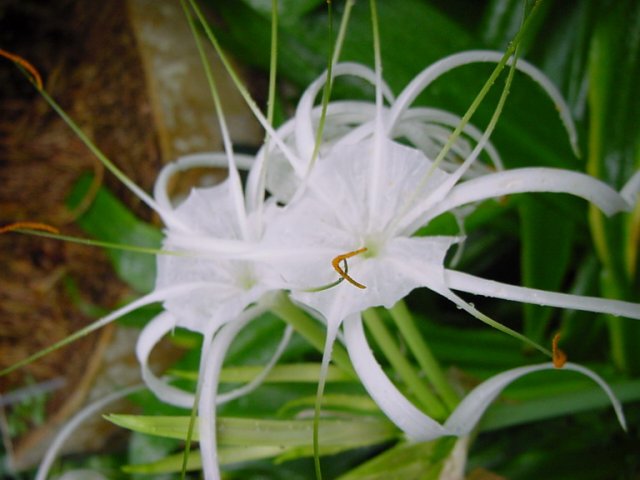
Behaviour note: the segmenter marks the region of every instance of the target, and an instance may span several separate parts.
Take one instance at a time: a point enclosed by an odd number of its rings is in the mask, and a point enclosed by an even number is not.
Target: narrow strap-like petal
[[[594,204],[607,215],[612,215],[618,212],[627,210],[631,207],[622,195],[602,181],[583,173],[561,169],[542,167],[529,167],[503,171],[469,180],[454,187],[442,201],[435,205],[432,211],[428,212],[428,219],[433,218],[439,214],[465,204],[511,194],[531,192],[544,192],[565,193],[582,198]]]
[[[404,113],[419,94],[436,79],[445,73],[461,66],[474,63],[499,63],[505,55],[501,52],[480,50],[459,53],[446,57],[430,66],[417,75],[398,97],[391,110],[388,120],[387,127],[389,131],[393,129]],[[559,91],[541,71],[524,60],[518,59],[515,68],[526,74],[541,86],[550,97],[553,102],[568,133],[570,142],[575,153],[579,153],[576,130],[567,105]],[[512,63],[513,59],[509,59],[508,64]]]
[[[514,381],[526,375],[544,370],[558,370],[552,363],[522,367],[503,372],[485,381],[468,394],[450,416],[443,426],[420,411],[393,385],[375,359],[366,340],[361,320],[358,316],[353,316],[344,321],[345,340],[353,365],[370,395],[389,419],[405,433],[409,439],[416,441],[428,441],[444,436],[461,436],[469,434],[476,426],[488,407],[506,387]],[[627,428],[622,406],[611,389],[601,377],[587,368],[571,363],[563,365],[563,370],[575,371],[587,376],[596,382],[608,397],[623,429]]]
[[[161,400],[172,405],[187,408],[192,408],[195,400],[195,394],[178,388],[171,385],[166,381],[155,376],[149,367],[149,356],[154,347],[164,336],[175,328],[175,321],[169,313],[163,312],[148,323],[139,335],[136,347],[136,355],[141,367],[141,372],[143,380],[149,389]]]
[[[638,170],[629,180],[621,190],[621,194],[625,199],[628,203],[631,208],[635,205],[638,200],[638,196],[640,195],[640,170]]]
[[[416,122],[443,125],[453,130],[459,125],[462,120],[459,116],[443,110],[431,108],[417,107],[419,108],[412,108],[406,111],[401,118],[396,128],[401,129],[404,124],[415,124]],[[501,170],[504,168],[499,154],[491,142],[487,142],[484,148],[497,170]],[[481,140],[483,133],[478,128],[471,124],[466,124],[463,129],[463,133],[477,142]],[[395,131],[391,133],[395,138]],[[447,142],[445,138],[443,145]]]
[[[304,169],[311,158],[315,143],[315,133],[312,120],[313,103],[318,93],[327,80],[327,71],[320,76],[306,89],[297,106],[295,119],[296,145],[300,160],[304,163],[300,165],[293,165],[294,169],[300,173],[304,173]],[[376,83],[376,77],[375,72],[363,65],[354,63],[339,63],[334,66],[333,71],[334,78],[340,76],[352,76],[361,78],[375,85]],[[388,86],[384,82],[381,85],[383,95],[390,101],[393,101],[393,96]]]
[[[277,363],[291,340],[294,330],[291,326],[287,326],[279,344],[271,358],[256,377],[244,385],[225,393],[219,395],[217,401],[217,405],[223,404],[248,394],[261,385]]]
[[[145,385],[141,384],[123,388],[99,399],[91,403],[79,411],[60,429],[55,437],[50,444],[40,464],[36,475],[35,480],[46,480],[49,472],[60,450],[71,434],[86,420],[97,414],[108,405],[121,399],[129,395],[145,388]]]
[[[216,412],[215,406],[218,402],[217,393],[220,372],[228,349],[236,335],[253,319],[264,312],[266,308],[260,304],[248,309],[237,319],[225,324],[214,337],[212,343],[206,348],[205,357],[202,363],[203,368],[199,376],[200,386],[199,384],[200,396],[198,406],[199,437],[205,480],[218,480],[220,476],[217,452]]]
[[[168,186],[171,179],[176,173],[186,171],[195,168],[227,168],[227,158],[225,154],[214,152],[204,152],[196,154],[186,155],[177,159],[177,160],[164,166],[160,172],[154,185],[154,198],[158,204],[164,209],[174,209],[173,205],[169,198],[168,191]],[[247,155],[235,154],[235,161],[239,169],[248,170],[252,167],[254,161],[253,157]]]
[[[509,370],[494,376],[481,384],[468,394],[463,400],[445,423],[445,427],[449,434],[459,436],[466,435],[473,430],[488,407],[507,386],[516,380],[528,374],[544,370],[553,370],[557,368],[551,363],[522,367]],[[592,371],[579,365],[568,363],[563,366],[562,370],[575,371],[587,376],[596,382],[603,390],[611,402],[621,426],[626,430],[626,423],[621,405],[610,388],[602,378]]]
[[[450,270],[445,270],[445,279],[449,288],[474,294],[496,298],[547,306],[580,310],[608,314],[636,319],[640,319],[640,304],[636,303],[570,294],[559,293],[512,285],[485,279],[461,272]]]
[[[395,386],[388,378],[375,358],[367,341],[361,319],[359,314],[348,317],[344,322],[344,337],[351,361],[360,379],[368,393],[390,420],[403,431],[410,440],[431,440],[448,434],[444,427],[421,411],[410,402]]]

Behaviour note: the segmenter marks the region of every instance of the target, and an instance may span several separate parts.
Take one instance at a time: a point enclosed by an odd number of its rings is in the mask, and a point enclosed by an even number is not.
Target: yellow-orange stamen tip
[[[0,227],[0,234],[7,233],[12,231],[21,230],[37,230],[55,234],[59,234],[59,230],[56,228],[47,224],[36,222],[25,221],[23,222],[17,222]]]
[[[558,348],[558,343],[560,339],[561,335],[560,333],[556,333],[552,340],[552,360],[555,368],[562,368],[567,361],[567,357],[566,353],[562,350]]]
[[[332,261],[332,266],[341,277],[356,287],[362,289],[366,289],[366,286],[358,282],[348,275],[346,271],[341,268],[340,262],[345,261],[345,265],[347,259],[367,251],[366,246],[357,250],[352,251],[347,253],[336,256]]]
[[[43,84],[42,79],[39,73],[33,65],[21,57],[15,54],[9,52],[0,48],[0,56],[4,57],[12,61],[20,66],[30,74],[34,83],[39,90],[43,90]]]

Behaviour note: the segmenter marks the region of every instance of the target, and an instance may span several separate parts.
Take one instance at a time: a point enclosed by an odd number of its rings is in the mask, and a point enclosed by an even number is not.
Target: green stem
[[[333,80],[333,58],[334,54],[333,33],[333,18],[331,2],[327,2],[328,13],[329,39],[329,48],[327,72],[327,77],[323,91],[321,115],[319,120],[314,147],[307,174],[310,173],[317,159],[322,141],[322,137],[326,121],[326,116],[328,105],[330,99]]]
[[[459,397],[448,382],[440,365],[425,341],[424,337],[418,329],[411,314],[403,300],[401,300],[390,309],[390,313],[405,341],[423,371],[448,408],[449,412],[453,411],[459,402]]]
[[[191,445],[193,437],[194,429],[197,417],[197,413],[200,394],[200,384],[199,382],[193,405],[191,410],[183,454],[182,460],[180,480],[186,480],[186,473],[188,469],[189,458],[191,451]],[[202,353],[204,356],[204,351]]]
[[[270,64],[267,109],[267,120],[269,124],[273,126],[274,122],[275,96],[276,90],[277,59],[278,27],[278,4],[277,0],[272,0],[271,34]]]
[[[451,149],[456,141],[460,136],[473,115],[491,88],[506,65],[510,57],[515,54],[519,45],[534,17],[537,10],[542,2],[537,0],[532,7],[529,14],[515,37],[509,44],[503,56],[464,115],[455,130],[449,137],[445,145],[439,153],[433,163],[433,168],[437,167]]]
[[[386,327],[377,312],[373,309],[369,309],[362,313],[365,324],[393,368],[400,376],[409,389],[415,396],[420,403],[431,416],[441,420],[447,417],[447,409],[437,396],[431,391],[424,380],[407,360],[399,348],[393,341],[391,332]]]
[[[626,319],[613,316],[614,315],[606,315],[608,332],[609,332],[609,342],[611,358],[615,366],[622,371],[628,371],[630,367],[629,360],[629,350],[626,336],[629,335]],[[616,288],[617,284],[612,278],[611,270],[607,269],[606,265],[600,275],[600,282],[601,290],[606,298],[623,298],[620,291]]]
[[[311,318],[301,309],[291,302],[291,300],[283,293],[274,303],[271,309],[272,312],[294,328],[303,337],[320,352],[324,352],[326,331],[315,321]],[[357,378],[350,361],[348,354],[342,345],[336,342],[333,348],[332,359],[334,363],[353,378]]]
[[[605,163],[605,140],[610,128],[606,123],[608,104],[608,92],[613,82],[609,72],[613,71],[611,64],[606,37],[601,31],[597,31],[590,44],[588,73],[590,84],[588,102],[590,111],[589,120],[589,152],[586,168],[587,173],[595,177],[602,177]],[[607,298],[624,298],[626,281],[624,269],[616,259],[608,229],[613,229],[605,219],[604,215],[594,205],[590,205],[588,212],[589,225],[596,253],[602,265],[601,289]],[[624,371],[629,371],[631,352],[628,351],[625,339],[630,334],[623,320],[607,315],[611,356],[616,367]]]

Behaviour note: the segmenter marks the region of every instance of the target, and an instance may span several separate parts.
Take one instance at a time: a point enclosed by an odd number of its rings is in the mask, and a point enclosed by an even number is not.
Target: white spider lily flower
[[[165,168],[157,180],[155,191],[156,201],[165,208],[171,208],[173,213],[187,229],[166,228],[163,249],[169,251],[184,251],[190,253],[184,256],[170,255],[159,255],[157,261],[156,289],[160,289],[170,285],[194,281],[210,283],[211,290],[171,299],[164,303],[165,310],[175,317],[177,325],[203,334],[211,328],[216,318],[229,318],[237,315],[269,289],[270,272],[253,261],[225,258],[225,247],[224,242],[228,242],[227,251],[229,255],[250,250],[262,233],[262,220],[268,221],[270,216],[276,213],[275,204],[267,205],[261,218],[253,214],[245,214],[243,205],[237,205],[243,198],[236,201],[232,179],[228,178],[218,185],[204,188],[193,188],[186,199],[174,208],[165,190],[172,175],[178,171],[214,165],[224,159],[224,155],[202,155],[187,156]],[[243,158],[244,163],[249,163],[251,158]]]
[[[136,349],[144,380],[152,391],[165,402],[187,408],[193,406],[195,394],[171,386],[166,380],[157,378],[148,367],[149,356],[156,343],[178,326],[204,335],[203,362],[208,348],[222,326],[237,319],[248,306],[257,303],[270,291],[278,289],[282,282],[272,269],[249,258],[255,251],[264,228],[264,223],[279,212],[272,201],[262,206],[260,213],[247,211],[239,184],[232,174],[220,184],[210,187],[193,188],[186,199],[175,206],[169,197],[167,188],[174,174],[194,168],[227,166],[229,159],[226,154],[197,154],[184,157],[164,168],[157,180],[154,191],[156,203],[178,221],[166,226],[162,251],[176,254],[162,254],[157,256],[156,292],[182,285],[195,285],[193,289],[185,288],[181,292],[163,300],[164,311],[146,325],[140,335]],[[248,169],[254,161],[251,157],[235,155],[233,160]]]
[[[378,147],[372,138],[355,145],[346,146],[318,162],[309,178],[305,194],[284,208],[286,213],[276,218],[266,237],[270,242],[293,247],[314,245],[317,249],[317,257],[307,259],[301,264],[298,255],[288,266],[284,260],[279,267],[288,282],[308,288],[329,283],[337,277],[331,261],[342,254],[366,248],[363,252],[348,259],[349,276],[368,288],[358,289],[347,282],[321,292],[307,292],[303,287],[292,293],[294,299],[322,314],[332,326],[337,325],[347,316],[374,306],[391,307],[415,288],[427,287],[445,296],[474,315],[479,313],[450,290],[455,289],[495,297],[540,304],[602,312],[638,318],[640,312],[637,304],[553,293],[502,284],[446,269],[444,260],[448,249],[461,239],[457,237],[411,237],[417,229],[439,214],[472,202],[513,193],[543,191],[557,191],[574,194],[590,200],[609,214],[629,207],[618,193],[601,182],[581,173],[545,168],[528,168],[488,174],[451,187],[446,195],[433,196],[453,175],[440,170],[420,151],[386,139]],[[380,146],[382,150],[378,176],[372,180],[373,157]],[[373,202],[370,197],[374,180],[379,183],[379,201]]]
[[[460,166],[448,172],[419,149],[394,141],[395,133],[411,117],[410,102],[433,80],[450,69],[473,62],[497,62],[501,57],[499,53],[473,51],[448,57],[425,69],[388,108],[383,107],[381,98],[389,96],[380,78],[376,78],[377,102],[360,111],[376,111],[373,119],[360,125],[337,141],[316,162],[290,166],[294,172],[310,171],[298,180],[300,187],[265,235],[267,245],[294,248],[315,247],[316,254],[309,258],[280,259],[275,267],[293,288],[291,296],[295,301],[320,315],[326,321],[328,332],[323,364],[326,370],[333,344],[345,319],[377,305],[390,308],[415,288],[426,287],[442,295],[470,314],[486,322],[492,321],[452,290],[536,304],[606,313],[640,319],[640,304],[550,292],[499,283],[445,268],[445,257],[451,245],[461,241],[460,237],[445,236],[415,237],[415,232],[438,215],[475,202],[510,194],[529,192],[561,192],[584,198],[609,215],[630,209],[631,194],[622,195],[601,181],[579,172],[539,167],[487,173],[462,181],[487,143],[492,127],[488,128]],[[537,81],[549,94],[558,108],[575,148],[575,131],[564,102],[550,82],[534,66],[521,62],[516,67]],[[293,134],[309,141],[315,137],[309,112],[311,102],[306,102],[306,116],[298,110]],[[345,280],[332,288],[318,291],[317,286],[330,284],[336,277],[336,269]],[[317,81],[310,89],[314,97],[320,87]],[[348,259],[348,275],[339,265]],[[348,348],[354,360],[361,354]],[[377,393],[370,391],[375,401]]]
[[[443,294],[465,309],[471,308],[450,292],[450,288],[474,292],[470,276],[444,269],[444,258],[450,246],[461,239],[456,237],[411,237],[416,231],[438,215],[478,201],[522,192],[562,192],[581,197],[593,203],[608,215],[631,208],[624,197],[602,182],[582,173],[552,168],[536,167],[484,174],[466,181],[459,182],[486,143],[484,136],[462,166],[450,173],[437,166],[420,150],[393,141],[370,121],[368,136],[352,144],[341,142],[318,160],[308,177],[304,193],[285,207],[285,213],[274,220],[275,225],[266,236],[268,241],[280,245],[317,247],[319,254],[301,264],[299,256],[287,266],[285,261],[278,265],[289,284],[310,287],[329,283],[336,276],[331,261],[342,254],[365,248],[364,252],[349,259],[349,276],[368,288],[359,290],[346,282],[326,291],[308,292],[302,287],[293,293],[293,298],[321,313],[331,323],[372,306],[391,306],[415,288],[424,286]],[[555,294],[477,279],[477,293],[521,301],[524,295],[531,295],[530,302],[555,306],[605,312],[637,318],[640,314],[637,304]],[[421,87],[428,85],[427,79],[432,80],[450,68],[475,61],[497,61],[495,52],[467,52],[442,60],[438,69],[430,67],[417,77]],[[400,111],[407,111],[408,100],[419,94],[415,80],[390,108],[379,112],[389,129],[402,118]],[[530,65],[520,67],[551,90]],[[298,133],[311,140],[312,134],[297,126]],[[572,133],[571,119],[565,119]],[[319,88],[315,83],[312,88],[315,94]],[[570,298],[582,302],[578,306]],[[556,104],[562,101],[553,95]]]

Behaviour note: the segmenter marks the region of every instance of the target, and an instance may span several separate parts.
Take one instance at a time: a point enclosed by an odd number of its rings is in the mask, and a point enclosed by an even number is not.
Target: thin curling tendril
[[[562,368],[567,361],[567,357],[566,353],[562,350],[558,348],[558,343],[560,339],[561,335],[560,333],[556,333],[552,340],[552,360],[555,368]]]
[[[27,61],[21,57],[17,55],[0,48],[0,55],[10,60],[16,64],[24,69],[30,75],[33,82],[35,83],[38,90],[43,90],[43,84],[42,79],[39,73],[34,66]]]
[[[6,233],[19,230],[35,230],[47,232],[55,234],[59,234],[60,232],[58,229],[50,225],[44,223],[28,221],[21,222],[17,222],[6,225],[0,227],[0,234]]]
[[[356,287],[362,289],[366,289],[366,286],[358,282],[348,275],[347,271],[342,269],[339,262],[345,261],[350,258],[364,252],[369,250],[365,247],[347,253],[336,256],[332,261],[332,266],[341,277]]]

